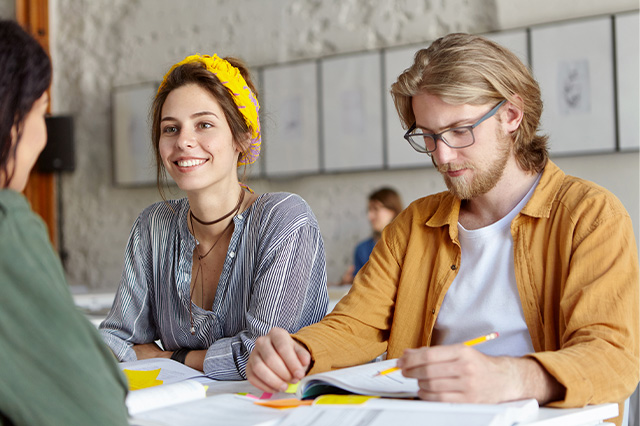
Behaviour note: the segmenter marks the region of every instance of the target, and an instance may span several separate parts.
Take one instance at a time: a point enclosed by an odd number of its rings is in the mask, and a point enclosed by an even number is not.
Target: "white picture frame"
[[[640,46],[640,14],[636,11],[631,13],[618,14],[614,16],[615,22],[616,60],[618,135],[620,150],[637,150],[640,146],[640,127],[639,123],[640,111],[640,60],[639,56]]]
[[[321,62],[322,106],[322,148],[324,164],[324,171],[328,172],[379,169],[383,167],[382,97],[381,64],[381,53],[378,51],[324,59]]]
[[[397,48],[385,50],[384,55],[385,82],[384,86],[385,118],[385,139],[387,166],[392,169],[399,168],[434,167],[430,157],[428,155],[415,151],[407,141],[403,137],[406,131],[402,126],[391,95],[390,93],[391,85],[397,81],[398,76],[413,64],[415,53],[422,48],[428,47],[428,44],[421,44],[401,48]]]
[[[264,160],[263,165],[265,175],[272,177],[316,173],[320,172],[318,101],[317,61],[307,61],[283,66],[269,67],[262,69],[263,95],[262,110],[268,118],[269,125],[265,128]]]
[[[151,82],[133,85],[114,87],[112,94],[112,118],[113,178],[115,186],[147,186],[156,184],[156,169],[151,137],[151,124],[148,119],[151,105],[158,88],[158,83]]]
[[[566,154],[578,154],[600,152],[613,152],[616,148],[616,131],[615,126],[612,27],[610,15],[591,19],[554,24],[531,28],[531,59],[534,76],[540,84],[544,106],[541,123],[542,132],[549,135],[550,151],[551,155]]]

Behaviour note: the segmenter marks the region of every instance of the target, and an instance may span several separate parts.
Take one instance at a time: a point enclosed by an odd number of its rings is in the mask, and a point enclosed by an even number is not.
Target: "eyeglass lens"
[[[448,146],[455,148],[462,148],[470,145],[474,143],[473,135],[470,128],[466,127],[461,127],[448,130],[439,135],[439,136]],[[436,139],[438,135],[424,134],[419,134],[415,135],[408,135],[413,146],[421,151],[431,152],[436,149]]]

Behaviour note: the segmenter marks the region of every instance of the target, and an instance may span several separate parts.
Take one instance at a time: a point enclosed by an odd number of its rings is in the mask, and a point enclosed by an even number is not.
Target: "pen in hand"
[[[497,338],[500,334],[497,332],[493,332],[486,335],[482,336],[463,342],[464,345],[469,346],[473,346],[480,343]],[[373,377],[387,375],[400,369],[397,367],[393,367],[388,369],[381,371]]]

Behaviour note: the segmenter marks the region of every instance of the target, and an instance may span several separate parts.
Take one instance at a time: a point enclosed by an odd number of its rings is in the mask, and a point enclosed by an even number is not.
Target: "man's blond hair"
[[[467,104],[477,105],[496,104],[505,99],[523,110],[523,119],[518,129],[512,134],[514,153],[521,168],[526,171],[539,172],[544,168],[548,159],[547,136],[537,134],[542,108],[542,103],[539,85],[532,76],[528,68],[509,50],[483,37],[466,34],[456,33],[439,38],[427,48],[419,50],[415,55],[413,65],[402,73],[391,87],[391,93],[402,124],[405,129],[416,123],[412,105],[412,97],[419,94],[426,93],[440,97],[445,102],[456,105]]]

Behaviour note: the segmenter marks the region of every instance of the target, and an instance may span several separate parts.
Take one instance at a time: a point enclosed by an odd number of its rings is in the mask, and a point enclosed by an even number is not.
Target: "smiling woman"
[[[317,222],[307,203],[297,195],[286,193],[255,194],[238,178],[238,167],[255,162],[260,152],[261,134],[257,94],[246,68],[238,59],[193,55],[173,66],[163,80],[152,107],[152,141],[156,157],[158,185],[162,198],[166,172],[188,196],[179,200],[164,200],[145,209],[134,223],[126,250],[124,273],[111,311],[100,327],[103,337],[120,361],[160,357],[171,358],[203,371],[214,379],[238,380],[245,378],[245,366],[256,339],[276,325],[292,332],[320,320],[326,312],[328,302],[324,246]],[[154,344],[160,339],[163,349]]]

